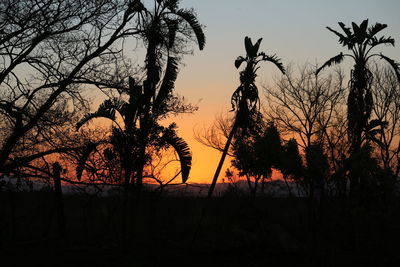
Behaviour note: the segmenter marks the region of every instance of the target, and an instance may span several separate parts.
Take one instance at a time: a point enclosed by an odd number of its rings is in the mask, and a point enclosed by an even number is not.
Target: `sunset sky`
[[[238,85],[238,72],[235,68],[233,63],[237,56],[244,54],[243,38],[248,36],[255,40],[261,37],[264,38],[260,49],[268,54],[277,54],[285,64],[303,65],[307,62],[314,64],[317,62],[321,64],[331,57],[343,51],[337,41],[337,37],[324,27],[328,26],[338,29],[337,22],[341,21],[348,25],[353,21],[358,24],[368,17],[370,25],[376,22],[388,24],[388,28],[381,32],[385,35],[394,37],[396,41],[396,47],[381,47],[382,52],[400,62],[400,0],[354,0],[350,1],[342,0],[331,1],[311,0],[302,1],[294,0],[250,0],[246,1],[238,0],[181,0],[181,7],[194,7],[202,24],[204,24],[207,43],[204,51],[195,51],[194,56],[186,56],[177,81],[176,87],[177,91],[195,103],[201,100],[199,104],[199,111],[192,115],[186,115],[176,118],[180,133],[188,142],[193,152],[193,165],[189,182],[210,182],[221,154],[200,144],[193,137],[194,129],[211,124],[217,114],[225,112],[230,109],[230,97],[233,91]],[[265,83],[273,85],[273,78],[280,74],[270,64],[266,63],[260,68],[258,80],[259,85]],[[352,62],[348,60],[343,65],[347,76]],[[231,164],[228,158],[223,171]]]
[[[399,266],[400,211],[400,0],[0,0],[0,260],[1,266],[122,266],[246,266],[369,266]],[[227,154],[205,145],[204,133],[215,134],[210,142],[223,148],[227,138],[233,146],[222,167],[219,159]],[[219,176],[214,180],[217,167]]]
[[[193,131],[200,128],[211,124],[217,114],[226,113],[230,108],[230,99],[231,95],[238,85],[238,71],[234,66],[234,60],[240,55],[244,55],[244,37],[249,35],[254,41],[262,37],[263,39],[260,49],[268,54],[275,54],[282,59],[284,64],[303,65],[307,62],[313,64],[321,64],[331,57],[345,50],[339,45],[337,37],[324,27],[329,26],[335,29],[339,29],[337,22],[341,21],[350,27],[352,20],[358,24],[368,17],[370,25],[378,22],[388,24],[388,28],[381,32],[386,36],[392,36],[396,41],[397,47],[381,47],[377,50],[400,62],[400,0],[337,0],[333,1],[321,0],[246,0],[181,0],[181,7],[189,8],[193,7],[197,11],[198,19],[205,27],[207,42],[204,51],[194,50],[194,55],[185,56],[183,61],[175,88],[178,93],[185,96],[191,103],[198,103],[199,110],[195,114],[179,116],[173,119],[179,127],[179,133],[189,144],[193,153],[193,164],[189,182],[211,182],[216,167],[219,159],[220,153],[197,142],[193,136]],[[258,73],[258,82],[261,95],[263,83],[273,86],[273,81],[279,74],[272,64],[264,63]],[[341,65],[348,76],[351,65],[351,61],[347,60]],[[220,182],[226,168],[231,164],[228,158],[219,179]]]

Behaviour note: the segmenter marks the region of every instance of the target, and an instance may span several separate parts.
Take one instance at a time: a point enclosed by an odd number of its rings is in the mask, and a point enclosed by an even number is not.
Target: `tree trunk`
[[[208,193],[205,203],[201,210],[200,217],[192,239],[190,244],[189,245],[190,248],[193,248],[194,243],[199,233],[202,222],[204,218],[205,212],[208,206],[209,202],[211,198],[216,185],[217,180],[227,154],[234,135],[237,129],[237,118],[235,118],[235,121],[233,125],[229,135],[226,143],[220,160],[215,173],[211,184]]]
[[[237,129],[237,120],[235,117],[235,121],[233,125],[229,135],[226,143],[220,160],[215,173],[210,187],[208,193],[207,198],[211,198],[212,195],[216,185],[217,180],[223,165],[225,159],[227,154],[234,135]]]
[[[11,154],[13,149],[17,143],[21,135],[19,133],[16,129],[18,128],[16,127],[15,127],[12,134],[9,136],[3,144],[4,144],[0,151],[0,173],[7,173],[12,170],[10,170],[6,167],[6,163],[9,158],[10,154]],[[22,124],[17,126],[22,127]]]
[[[62,168],[58,162],[53,163],[53,175],[54,183],[55,199],[56,207],[57,221],[59,233],[61,237],[65,239],[67,236],[67,232],[66,227],[64,210],[62,193],[62,189],[61,184],[60,175]]]
[[[253,186],[252,188],[251,181],[249,175],[246,175],[246,179],[249,190],[249,195],[252,197],[254,193]]]

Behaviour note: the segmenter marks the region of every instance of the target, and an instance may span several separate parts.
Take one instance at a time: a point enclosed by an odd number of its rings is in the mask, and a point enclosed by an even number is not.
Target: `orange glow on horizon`
[[[216,107],[213,105],[205,105],[200,103],[200,107],[198,111],[193,114],[184,114],[169,118],[159,123],[166,126],[173,122],[178,126],[177,131],[179,136],[183,138],[187,142],[192,153],[192,166],[187,183],[195,183],[210,184],[214,175],[216,169],[221,157],[221,152],[206,146],[198,142],[194,137],[194,131],[201,126],[207,127],[213,123],[216,114],[229,111],[229,106],[223,107],[223,105]],[[103,128],[107,129],[112,123],[106,119],[97,119],[90,122],[87,126],[89,128]],[[231,158],[227,156],[218,178],[217,183],[222,183],[222,179],[224,179],[226,169],[231,168]],[[161,178],[168,181],[176,172],[177,164],[173,164],[170,169],[164,172],[165,176]],[[282,180],[282,175],[278,172],[274,170],[272,180]],[[182,181],[180,175],[175,179],[174,183]]]

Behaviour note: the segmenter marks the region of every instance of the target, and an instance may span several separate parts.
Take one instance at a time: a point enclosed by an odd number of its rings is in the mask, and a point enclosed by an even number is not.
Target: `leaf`
[[[394,60],[386,56],[381,53],[380,52],[380,57],[388,62],[389,64],[393,69],[399,82],[400,82],[400,64]]]
[[[352,26],[355,37],[359,31],[359,26],[354,22],[352,22]]]
[[[174,148],[177,153],[178,154],[181,166],[182,183],[184,183],[188,180],[191,167],[192,159],[192,155],[189,147],[185,140],[177,136],[175,130],[169,129],[171,128],[167,128],[164,130],[164,134],[163,136],[166,142]]]
[[[317,69],[315,74],[318,75],[320,71],[326,67],[328,67],[334,64],[338,64],[342,62],[344,59],[344,55],[341,51],[341,53],[331,58],[322,65],[321,67]]]
[[[167,65],[163,80],[155,101],[155,107],[158,108],[162,105],[168,97],[171,91],[173,90],[178,73],[178,64],[176,58],[172,57],[168,57]]]
[[[129,132],[129,137],[127,132],[121,129],[116,127],[112,127],[112,133],[110,137],[109,138],[109,143],[111,143],[116,151],[123,157],[126,155],[128,149],[130,149],[128,143],[130,138],[135,137],[135,133],[134,129],[130,134]]]
[[[246,59],[244,57],[240,56],[235,60],[235,64],[234,62],[236,68],[238,69],[241,65]]]
[[[260,38],[253,47],[253,51],[252,52],[254,56],[257,56],[259,49],[260,44],[263,38]]]
[[[246,36],[244,42],[245,40],[245,46],[246,52],[248,56],[248,57],[252,57],[253,44],[252,43],[251,38],[250,38]]]
[[[353,35],[350,28],[346,27],[344,23],[342,22],[338,22],[339,25],[346,34],[348,38],[352,38],[352,34]]]
[[[176,11],[176,14],[186,21],[191,27],[195,33],[196,37],[199,47],[200,50],[203,50],[205,45],[206,41],[205,35],[201,26],[192,10],[181,9]]]
[[[371,38],[369,44],[373,47],[382,44],[386,44],[394,46],[395,44],[395,40],[391,37],[385,37],[383,36],[380,38],[379,39],[374,36],[374,37]]]
[[[114,121],[115,119],[115,111],[113,110],[99,110],[93,113],[85,114],[83,118],[76,124],[76,130],[79,130],[83,125],[87,123],[91,120],[97,118],[107,118]]]
[[[80,181],[82,176],[83,171],[85,168],[86,162],[88,159],[91,153],[96,149],[99,144],[100,143],[95,143],[89,142],[91,143],[86,144],[84,148],[82,150],[79,156],[76,169],[76,173],[78,181]]]
[[[367,32],[368,20],[369,19],[367,19],[363,21],[358,28],[358,31],[354,30],[356,42],[359,44],[362,44],[368,36]],[[357,24],[353,23],[353,30],[355,25]]]
[[[360,25],[360,27],[359,27],[361,32],[367,32],[368,23],[368,19],[364,20]]]
[[[283,74],[285,74],[286,71],[282,63],[280,58],[279,58],[275,55],[270,56],[263,53],[263,59],[264,61],[268,61],[274,64],[282,73]]]
[[[333,29],[329,27],[326,27],[328,30],[332,32],[339,37],[339,43],[343,45],[343,46],[347,46],[350,50],[354,45],[354,44],[352,40],[353,36],[351,35],[348,37],[347,37]]]
[[[379,32],[387,27],[387,24],[376,23],[375,25],[371,26],[368,30],[368,36],[369,40],[371,38]]]
[[[171,48],[172,48],[175,42],[176,36],[176,35],[178,28],[179,24],[177,20],[175,20],[165,19],[166,24],[168,28],[168,47]]]
[[[231,103],[232,109],[229,111],[234,111],[238,109],[239,102],[241,98],[241,94],[244,88],[241,84],[234,92],[232,95],[231,99]]]
[[[115,121],[115,111],[117,111],[123,114],[123,110],[126,104],[124,101],[118,98],[111,98],[113,99],[108,99],[106,100],[101,104],[96,112],[87,114],[76,124],[76,131],[86,123],[93,119],[98,118],[106,118]]]

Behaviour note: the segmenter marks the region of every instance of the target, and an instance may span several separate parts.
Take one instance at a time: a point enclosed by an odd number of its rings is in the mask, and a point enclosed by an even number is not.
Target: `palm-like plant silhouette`
[[[146,46],[146,77],[143,83],[143,91],[140,95],[141,106],[139,112],[138,121],[140,132],[137,140],[139,145],[138,158],[137,185],[139,192],[142,184],[143,174],[143,170],[145,163],[145,151],[150,139],[149,139],[152,128],[160,117],[165,115],[170,107],[167,102],[172,98],[172,93],[178,72],[178,64],[181,54],[185,53],[186,40],[195,38],[201,51],[205,45],[205,36],[193,10],[183,9],[178,8],[179,0],[156,0],[154,3],[154,9],[150,10],[143,5],[139,15],[138,24],[141,30],[143,39]],[[164,77],[161,81],[162,67],[165,63]]]
[[[352,29],[347,27],[341,22],[338,23],[344,33],[343,34],[328,27],[326,28],[339,37],[339,43],[346,47],[351,53],[347,54],[342,52],[325,62],[317,71],[318,74],[324,68],[332,65],[341,63],[345,57],[351,57],[354,61],[354,65],[351,74],[349,84],[349,93],[347,102],[348,134],[351,146],[350,149],[350,155],[354,155],[360,150],[363,140],[363,134],[367,137],[371,135],[367,133],[373,128],[384,123],[374,120],[369,122],[373,105],[373,99],[371,90],[372,74],[368,67],[368,61],[374,57],[378,57],[386,61],[391,66],[400,82],[400,66],[397,62],[381,53],[376,53],[372,50],[378,46],[384,44],[394,46],[395,40],[391,37],[387,37],[383,36],[379,38],[376,35],[388,26],[385,24],[377,23],[368,28],[368,18],[359,25],[352,23]],[[355,190],[359,181],[360,177],[355,177],[350,173],[351,192]]]
[[[109,139],[104,141],[112,145],[112,151],[106,150],[108,154],[113,153],[117,153],[121,162],[120,162],[124,175],[124,194],[122,212],[123,210],[122,219],[121,230],[123,238],[123,249],[126,250],[127,246],[127,223],[130,186],[134,180],[143,177],[143,170],[145,163],[145,158],[151,158],[151,155],[146,155],[146,150],[140,155],[143,143],[140,142],[140,138],[143,138],[143,129],[136,127],[143,115],[143,97],[142,86],[136,85],[134,79],[129,78],[129,88],[121,92],[129,95],[128,101],[123,100],[123,98],[114,98],[105,100],[94,113],[86,114],[77,125],[77,129],[93,119],[98,118],[105,118],[113,121],[112,134]],[[161,126],[157,122],[153,120],[151,125],[147,124],[149,128],[146,132],[148,140],[144,149],[150,145],[159,146],[172,146],[178,154],[181,166],[181,174],[183,184],[187,181],[191,167],[192,156],[187,143],[181,138],[176,135],[175,129],[175,123],[166,128]],[[79,160],[77,168],[77,173],[78,179],[82,174],[86,161],[94,149],[96,149],[96,144],[89,144]],[[123,122],[118,122],[117,113],[121,116]],[[163,79],[170,79],[166,77]]]
[[[128,102],[122,98],[113,98],[105,100],[99,107],[97,111],[85,115],[77,124],[77,129],[94,119],[99,118],[109,119],[113,122],[112,133],[108,140],[103,141],[109,144],[113,147],[111,153],[117,153],[121,161],[121,165],[124,175],[124,184],[127,188],[134,179],[134,173],[136,170],[139,157],[138,153],[140,149],[138,143],[138,139],[140,135],[140,130],[136,126],[140,113],[138,113],[140,108],[138,99],[141,86],[135,85],[134,80],[130,77],[129,97]],[[191,167],[191,162],[192,158],[190,150],[187,143],[181,138],[177,136],[174,123],[167,127],[156,124],[151,127],[150,145],[157,146],[170,146],[174,148],[180,160],[182,181],[184,183],[187,181]],[[80,180],[87,159],[92,151],[96,148],[96,144],[90,144],[82,155],[78,163],[77,170],[77,176]],[[120,121],[116,118],[121,117]],[[110,153],[109,149],[106,153]],[[146,157],[149,158],[151,154]]]
[[[254,45],[249,37],[245,37],[244,41],[246,52],[246,57],[239,56],[235,61],[235,66],[238,70],[242,64],[246,64],[245,68],[240,73],[240,84],[231,97],[232,109],[236,112],[235,119],[226,143],[219,163],[214,176],[208,193],[208,197],[211,197],[230,145],[234,136],[246,135],[249,131],[253,131],[260,119],[259,106],[260,101],[257,87],[255,81],[257,75],[256,73],[259,68],[258,64],[261,62],[266,61],[273,63],[282,73],[286,72],[279,58],[275,55],[269,56],[263,52],[259,52],[259,48],[262,38],[260,38]]]
[[[172,111],[185,109],[185,105],[178,101],[174,101],[173,91],[178,72],[178,65],[181,55],[187,52],[186,48],[187,40],[197,40],[200,50],[204,49],[205,41],[205,36],[193,10],[179,9],[179,0],[154,0],[154,9],[149,9],[139,0],[134,0],[135,8],[138,12],[137,31],[141,33],[141,38],[144,42],[146,48],[145,69],[145,77],[142,85],[137,85],[131,78],[129,89],[119,91],[129,96],[129,101],[125,103],[115,99],[106,101],[99,109],[96,114],[87,115],[79,125],[99,115],[114,120],[116,127],[113,127],[113,132],[110,142],[120,155],[125,175],[125,192],[122,223],[123,249],[127,248],[126,226],[127,222],[127,209],[129,198],[129,192],[128,188],[132,179],[135,179],[137,197],[142,189],[143,173],[147,158],[145,149],[159,141],[163,144],[173,145],[180,158],[183,183],[188,179],[191,161],[191,155],[186,143],[176,135],[173,127],[163,128],[158,124],[158,120],[165,117]],[[117,125],[114,117],[116,112],[120,113],[124,123],[123,127]],[[89,155],[87,151],[84,156]],[[178,102],[178,107],[174,106]]]

